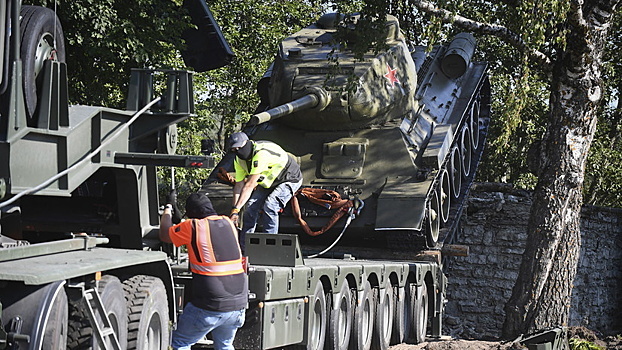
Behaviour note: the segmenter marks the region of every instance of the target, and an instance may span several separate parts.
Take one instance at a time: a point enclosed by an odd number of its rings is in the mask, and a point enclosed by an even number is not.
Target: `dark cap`
[[[194,219],[201,219],[208,216],[217,214],[213,208],[212,204],[210,200],[207,195],[203,193],[197,192],[198,193],[193,193],[187,198],[186,203],[186,217]]]
[[[241,147],[245,144],[245,142],[249,140],[248,136],[243,132],[236,132],[232,134],[231,135],[229,139],[230,148],[234,148]]]

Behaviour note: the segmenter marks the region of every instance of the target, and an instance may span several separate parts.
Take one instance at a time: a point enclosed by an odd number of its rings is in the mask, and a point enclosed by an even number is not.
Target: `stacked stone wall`
[[[448,288],[444,332],[455,337],[481,339],[494,339],[500,337],[505,314],[504,307],[511,295],[513,286],[517,277],[527,237],[527,225],[531,202],[530,193],[494,184],[475,184],[462,217],[460,232],[455,243],[469,246],[468,257],[453,257],[446,259],[444,268],[449,280]],[[583,326],[607,335],[622,334],[622,254],[622,210],[596,207],[585,207],[582,211],[581,224],[582,238],[581,253],[573,292],[569,326]]]

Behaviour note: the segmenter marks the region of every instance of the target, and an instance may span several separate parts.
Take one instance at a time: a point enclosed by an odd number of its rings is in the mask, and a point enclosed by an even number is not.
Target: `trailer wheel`
[[[67,345],[68,313],[68,299],[64,287],[64,281],[58,281],[42,286],[24,286],[10,285],[0,290],[2,298],[2,327],[8,330],[13,319],[19,318],[22,323],[20,334],[29,335],[31,339],[29,343],[17,339],[15,348],[24,349],[31,349],[52,350],[65,349]]]
[[[65,62],[65,48],[62,28],[58,19],[52,10],[44,7],[32,6],[22,6],[20,12],[21,19],[20,23],[21,37],[21,56],[23,63],[23,80],[24,94],[28,124],[30,126],[36,126],[35,113],[38,100],[38,88],[37,79],[38,75],[43,68],[43,63],[47,60],[52,60],[60,62]]]
[[[329,344],[328,348],[331,350],[344,350],[348,349],[350,334],[352,326],[352,295],[347,281],[344,280],[340,291],[337,297],[337,301],[331,310],[329,320]]]
[[[327,308],[326,297],[322,283],[318,280],[315,290],[311,306],[309,324],[309,333],[306,348],[308,350],[322,350],[324,346],[326,334],[327,318]]]
[[[412,340],[415,344],[425,341],[426,336],[428,313],[428,301],[427,288],[425,282],[421,286],[417,286],[414,288],[415,292],[413,297],[414,303],[413,307],[411,309],[413,313],[411,318],[412,322],[411,326]]]
[[[103,305],[120,344],[123,347],[127,342],[128,327],[127,310],[124,293],[123,285],[117,277],[110,275],[104,275],[99,282],[97,291],[100,296]],[[74,350],[101,349],[93,332],[93,328],[89,321],[83,302],[80,300],[71,304],[71,307],[68,340],[68,348]],[[112,348],[112,342],[107,337],[106,348]],[[102,317],[96,314],[99,323]]]
[[[117,277],[110,275],[105,275],[99,282],[98,289],[102,302],[108,314],[112,327],[117,335],[119,343],[122,347],[127,342],[128,332],[128,318],[123,285]],[[99,345],[96,341],[92,349],[100,349]],[[107,348],[112,345],[107,342]]]
[[[363,288],[360,300],[356,303],[355,307],[353,325],[353,329],[351,333],[350,348],[357,350],[369,350],[371,346],[372,342],[374,328],[375,312],[377,297],[369,281],[364,281]]]
[[[393,326],[391,341],[391,345],[399,344],[404,342],[408,339],[409,321],[408,323],[409,311],[408,306],[410,302],[407,296],[406,291],[409,287],[399,287],[397,284],[392,287],[394,303]]]
[[[387,283],[385,288],[379,289],[378,293],[375,326],[374,336],[372,344],[372,350],[387,350],[390,344],[392,336],[392,328],[395,311],[394,294],[393,289],[390,283]]]
[[[42,345],[40,349],[45,350],[53,350],[66,348],[68,327],[68,299],[65,290],[61,287],[54,301],[49,310],[49,316],[45,328]]]
[[[169,333],[168,303],[166,291],[164,285],[160,279],[155,277],[143,275],[137,275],[123,281],[128,311],[128,339],[127,350],[164,350],[168,349]]]

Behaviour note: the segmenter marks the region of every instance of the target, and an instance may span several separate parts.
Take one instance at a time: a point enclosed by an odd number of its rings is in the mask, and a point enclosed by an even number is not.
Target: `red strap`
[[[313,236],[317,236],[323,234],[328,230],[353,206],[353,202],[350,200],[341,199],[341,196],[336,192],[331,190],[311,188],[302,188],[293,197],[291,201],[292,209],[294,216],[302,227],[306,234]],[[324,225],[319,231],[313,231],[302,217],[300,208],[297,196],[299,193],[309,199],[309,201],[322,206],[328,209],[338,209],[331,217],[326,225]]]

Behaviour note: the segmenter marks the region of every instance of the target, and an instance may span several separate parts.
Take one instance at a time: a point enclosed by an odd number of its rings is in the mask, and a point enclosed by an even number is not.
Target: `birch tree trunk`
[[[519,274],[510,299],[505,307],[506,317],[503,329],[504,337],[511,338],[548,327],[568,324],[571,296],[581,241],[579,222],[586,161],[597,123],[597,108],[602,96],[601,64],[606,37],[618,0],[595,0],[589,1],[572,0],[567,22],[566,47],[557,52],[558,56],[554,58],[550,99],[550,119],[538,153],[538,183],[536,188],[528,226],[528,238]]]

